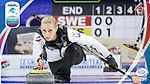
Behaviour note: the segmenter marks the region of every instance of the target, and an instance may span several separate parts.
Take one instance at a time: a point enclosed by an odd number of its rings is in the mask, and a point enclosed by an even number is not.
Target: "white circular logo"
[[[136,73],[137,76],[141,76],[142,77],[147,75],[148,73],[148,72],[145,68],[141,68],[137,70]]]

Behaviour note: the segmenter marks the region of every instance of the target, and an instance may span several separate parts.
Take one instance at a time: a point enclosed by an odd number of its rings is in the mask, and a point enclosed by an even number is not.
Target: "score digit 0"
[[[94,31],[94,33],[96,37],[105,36],[110,37],[111,36],[110,32],[111,33],[110,25],[114,22],[113,21],[112,17],[96,17],[94,21],[96,26],[98,26]],[[103,34],[107,34],[108,35],[103,35]],[[103,23],[104,22],[104,25],[102,25]],[[107,28],[102,28],[105,27]],[[102,19],[103,18],[105,19]],[[103,20],[104,20],[105,21],[103,21]],[[103,33],[104,32],[106,33]]]
[[[100,37],[103,33],[102,34],[102,29],[100,28],[96,28],[94,32],[95,36]],[[107,36],[110,37],[110,28],[107,28]],[[106,34],[106,33],[105,32],[105,34]]]
[[[105,20],[105,24],[107,25],[111,25],[113,21],[112,17],[107,17]],[[100,17],[96,17],[94,22],[95,22],[96,25],[101,25],[102,23],[102,18]]]

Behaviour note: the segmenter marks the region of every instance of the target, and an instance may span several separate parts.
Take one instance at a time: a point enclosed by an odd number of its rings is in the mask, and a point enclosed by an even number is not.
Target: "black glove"
[[[44,60],[42,58],[38,58],[37,61],[38,63],[39,61],[40,60]]]
[[[109,67],[110,72],[117,72],[118,68],[118,66],[115,60],[112,56],[113,55],[109,55],[106,59],[107,59]],[[110,66],[112,66],[116,69],[114,69]]]
[[[42,52],[44,53],[40,54],[40,58],[45,60],[46,62],[47,60],[47,53],[46,52]]]
[[[41,55],[40,53],[40,58],[45,60],[46,62],[47,60],[47,55],[45,47],[45,45],[43,45],[43,51]]]

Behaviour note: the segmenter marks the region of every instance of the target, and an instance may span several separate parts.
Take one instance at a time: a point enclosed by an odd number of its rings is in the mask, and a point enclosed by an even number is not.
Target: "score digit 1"
[[[110,28],[113,22],[113,21],[112,17],[108,16],[98,17],[99,16],[95,17],[94,21],[94,25],[92,26],[97,27],[93,30],[95,31],[93,32],[96,37],[107,37],[105,38],[110,37],[111,37],[111,29]]]

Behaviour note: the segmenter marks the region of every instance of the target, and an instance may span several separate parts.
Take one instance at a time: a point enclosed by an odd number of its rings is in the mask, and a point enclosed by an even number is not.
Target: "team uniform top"
[[[105,58],[110,55],[110,53],[107,48],[106,48],[96,40],[93,37],[87,36],[83,34],[78,32],[78,31],[71,29],[67,28],[66,31],[68,39],[71,43],[76,43],[83,47],[91,49],[91,48],[95,49],[102,54]],[[54,47],[52,47],[48,46],[50,47],[45,47],[45,49],[47,53],[47,61],[50,62],[54,62],[60,60],[61,60],[64,55],[63,55],[67,47],[68,46],[63,46],[60,51],[59,49],[58,49]],[[38,59],[40,55],[43,51],[43,45],[44,45],[46,41],[45,40],[39,33],[35,33],[33,44],[33,52],[34,58]],[[62,29],[64,28],[60,28],[57,30]]]

